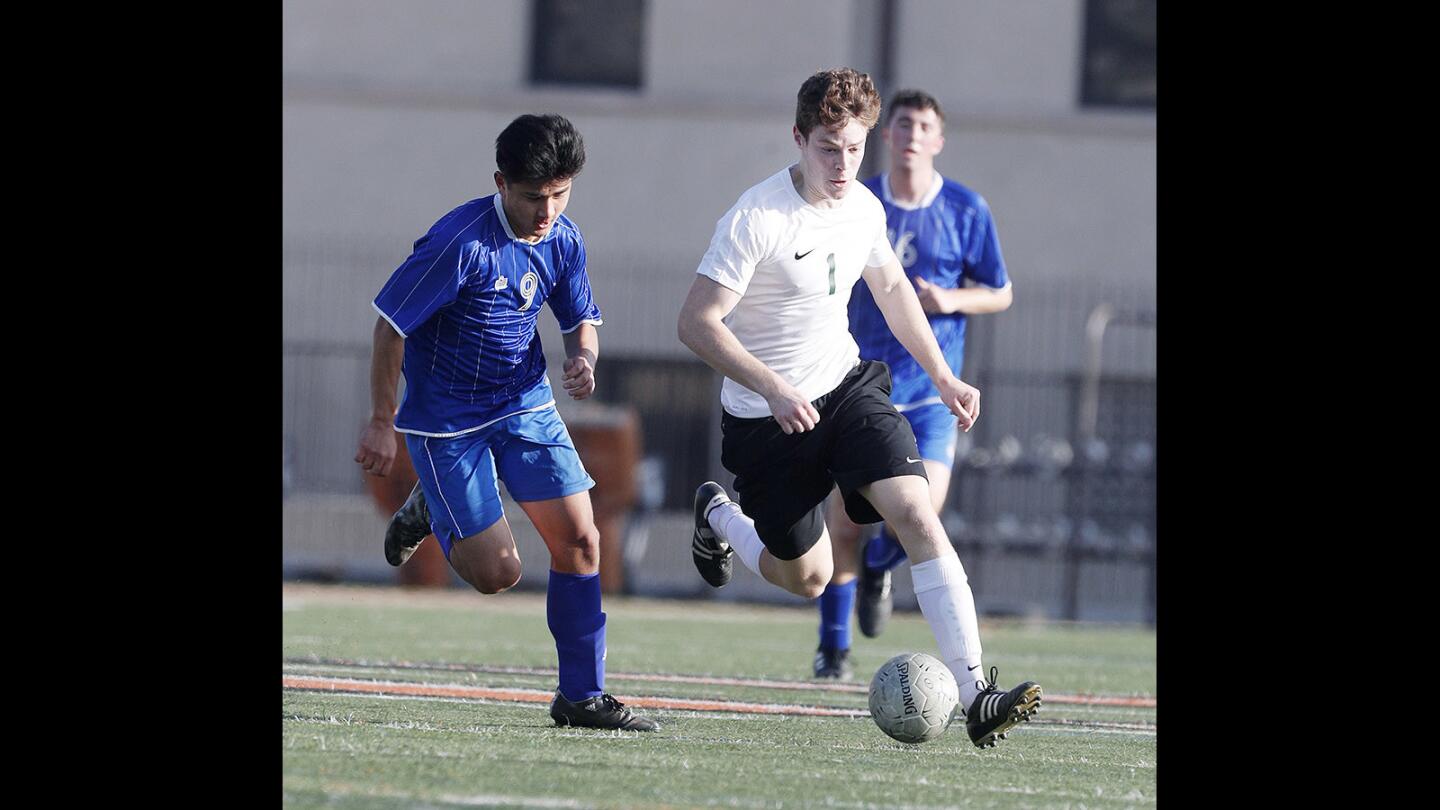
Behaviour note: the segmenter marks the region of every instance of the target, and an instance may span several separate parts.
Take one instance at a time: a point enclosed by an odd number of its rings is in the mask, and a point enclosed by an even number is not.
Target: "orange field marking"
[[[355,693],[498,700],[533,703],[549,703],[552,693],[538,690],[366,681],[332,678],[290,676],[282,676],[283,688]],[[836,708],[658,697],[624,697],[622,703],[641,708],[705,711],[727,711],[745,713],[819,716],[868,717],[869,711]]]

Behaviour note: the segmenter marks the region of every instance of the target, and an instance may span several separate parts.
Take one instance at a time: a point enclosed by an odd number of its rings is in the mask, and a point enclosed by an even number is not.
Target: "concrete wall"
[[[301,77],[334,81],[352,88],[457,85],[475,92],[512,92],[524,81],[530,29],[530,3],[523,0],[411,0],[400,4],[389,0],[289,0],[283,3],[282,66],[287,79]]]
[[[524,0],[424,0],[405,4],[332,0],[284,4],[284,231],[288,241],[305,246],[342,245],[366,264],[334,272],[287,266],[287,273],[332,272],[324,285],[287,279],[286,333],[340,342],[367,342],[371,320],[365,306],[411,243],[442,213],[468,199],[493,192],[493,138],[518,113],[550,110],[569,116],[585,136],[589,160],[568,213],[586,232],[597,294],[607,313],[606,346],[628,352],[684,355],[673,335],[674,316],[717,219],[747,186],[788,164],[796,156],[790,137],[794,92],[811,71],[843,63],[878,72],[880,4],[874,0],[652,0],[647,5],[645,86],[638,91],[535,89],[527,86],[531,5]],[[992,205],[1017,288],[1053,279],[1106,277],[1153,289],[1155,275],[1155,115],[1082,112],[1078,107],[1082,1],[896,0],[895,87],[922,86],[946,104],[950,122],[941,170],[980,191]]]
[[[960,115],[1012,115],[1017,113],[1069,115],[1077,109],[1084,0],[1042,0],[1038,2],[999,2],[995,0],[898,0],[897,5],[897,86],[914,85],[925,88]]]
[[[1104,277],[1154,288],[1156,252],[1156,150],[1154,113],[1090,112],[1079,107],[1084,1],[1080,0],[1010,3],[990,0],[898,0],[897,5],[897,56],[892,88],[919,87],[939,98],[947,113],[947,142],[936,168],[983,194],[991,204],[1019,294],[1027,280]]]

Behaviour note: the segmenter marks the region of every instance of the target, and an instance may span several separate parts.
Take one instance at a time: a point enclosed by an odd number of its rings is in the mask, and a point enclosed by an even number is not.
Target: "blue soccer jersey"
[[[396,419],[396,431],[427,436],[453,436],[477,430],[513,414],[554,406],[537,327],[538,312],[547,301],[563,332],[569,333],[584,323],[600,325],[602,316],[591,295],[583,238],[575,224],[562,214],[538,244],[516,240],[497,194],[463,204],[444,216],[414,246],[412,254],[392,275],[372,304],[403,338],[406,391]]]
[[[1002,290],[1009,282],[995,227],[987,202],[975,192],[936,173],[931,189],[916,208],[897,204],[890,193],[888,172],[863,182],[882,202],[886,211],[888,236],[906,272],[911,278],[922,277],[940,287],[981,286]],[[850,327],[863,359],[885,361],[892,374],[892,400],[900,411],[940,401],[939,393],[922,368],[892,334],[866,283],[857,283],[849,303]],[[927,315],[934,334],[952,372],[959,376],[962,368],[966,317],[963,313]]]

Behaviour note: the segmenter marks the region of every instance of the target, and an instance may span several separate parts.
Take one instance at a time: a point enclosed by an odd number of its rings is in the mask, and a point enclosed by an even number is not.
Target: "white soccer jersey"
[[[746,191],[717,224],[715,235],[696,272],[743,296],[725,322],[744,348],[812,401],[832,391],[859,361],[858,347],[849,332],[847,306],[851,291],[867,266],[882,266],[896,258],[886,234],[885,209],[872,192],[857,182],[836,208],[823,208],[808,204],[794,188],[788,167]],[[722,385],[721,404],[728,413],[741,418],[769,417],[771,410],[763,397],[727,377]]]

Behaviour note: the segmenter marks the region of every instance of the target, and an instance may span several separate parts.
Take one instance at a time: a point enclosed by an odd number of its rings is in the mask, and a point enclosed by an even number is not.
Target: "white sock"
[[[762,577],[759,566],[760,554],[765,548],[756,531],[753,520],[744,514],[737,503],[731,501],[720,505],[711,510],[707,516],[707,521],[720,538],[729,544],[746,567]]]
[[[959,690],[962,710],[968,711],[985,684],[977,619],[973,595],[965,572],[957,556],[952,552],[938,558],[912,565],[911,570],[914,591],[921,610],[935,637],[943,660],[955,676]]]

